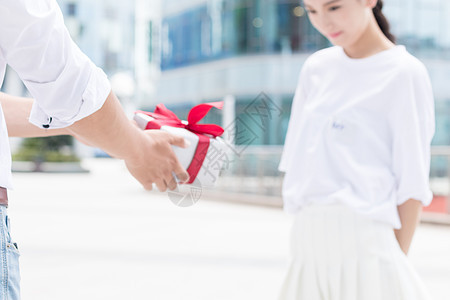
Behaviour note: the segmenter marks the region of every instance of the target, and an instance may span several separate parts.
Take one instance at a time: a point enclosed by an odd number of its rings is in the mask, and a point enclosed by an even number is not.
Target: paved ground
[[[87,161],[87,166],[93,171],[89,174],[15,174],[16,191],[10,193],[11,197],[10,213],[13,234],[21,249],[22,292],[24,300],[121,299],[184,300],[274,300],[285,269],[290,219],[278,209],[267,208],[212,201],[203,198],[195,205],[189,208],[181,208],[174,205],[165,194],[147,193],[126,173],[121,162],[110,160]],[[450,300],[450,227],[423,225],[417,233],[410,257],[434,295],[436,300]]]

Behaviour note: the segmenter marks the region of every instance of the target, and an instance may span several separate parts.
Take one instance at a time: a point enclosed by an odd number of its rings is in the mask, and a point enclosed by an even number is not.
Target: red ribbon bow
[[[137,111],[136,113],[143,113],[155,119],[149,122],[148,123],[145,129],[159,129],[163,126],[169,126],[173,127],[184,128],[194,133],[200,138],[194,156],[190,165],[187,170],[190,176],[189,184],[192,184],[197,176],[204,161],[210,144],[210,138],[204,134],[212,135],[214,138],[220,136],[224,133],[224,129],[216,124],[198,124],[198,122],[204,118],[213,107],[220,109],[223,109],[223,101],[218,102],[214,102],[202,104],[193,107],[188,114],[188,120],[187,124],[183,123],[175,114],[164,106],[164,104],[158,104],[154,112]]]
[[[215,137],[220,136],[224,133],[224,129],[216,124],[198,124],[208,113],[212,107],[223,109],[223,101],[219,102],[214,102],[201,104],[193,107],[188,114],[188,124],[184,124],[175,114],[164,106],[164,104],[158,104],[154,112],[150,112],[138,111],[138,113],[142,113],[154,118],[156,122],[148,122],[146,129],[160,129],[161,126],[165,125],[175,127],[184,128],[195,133],[204,134],[209,134]]]

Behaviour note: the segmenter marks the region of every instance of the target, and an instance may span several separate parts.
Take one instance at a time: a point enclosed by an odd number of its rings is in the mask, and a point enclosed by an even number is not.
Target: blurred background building
[[[236,100],[236,116],[240,115],[242,109],[263,91],[283,109],[283,115],[272,119],[268,131],[260,132],[259,138],[251,142],[256,145],[279,145],[283,144],[291,103],[302,64],[307,56],[318,49],[329,46],[328,42],[312,28],[305,13],[298,0],[174,0],[161,2],[161,23],[152,25],[159,34],[159,46],[154,39],[154,45],[159,51],[161,75],[156,93],[141,102],[141,106],[151,108],[156,102],[163,102],[180,112],[196,103],[221,99],[231,94]],[[440,145],[450,145],[449,111],[450,87],[447,83],[450,76],[450,34],[448,30],[450,21],[446,16],[450,15],[450,2],[443,0],[386,0],[385,12],[389,19],[399,44],[403,44],[426,64],[432,78],[437,106],[438,131],[433,144]]]
[[[238,145],[242,140],[253,145],[282,145],[287,127],[291,103],[302,64],[308,55],[318,49],[328,45],[327,41],[312,28],[299,1],[255,1],[220,0],[186,1],[163,1],[162,10],[162,21],[160,25],[161,39],[161,74],[156,94],[146,103],[151,104],[158,101],[166,103],[180,114],[185,114],[188,107],[201,102],[227,99],[233,103],[234,110],[231,114],[248,126],[251,137],[235,140]],[[263,129],[252,121],[244,109],[263,92],[280,110],[268,119]],[[236,124],[236,131],[241,132],[240,124]]]
[[[70,33],[83,51],[110,76],[114,89],[130,113],[136,108],[151,110],[159,103],[164,103],[182,118],[186,118],[188,110],[195,104],[212,101],[225,100],[226,105],[223,113],[212,111],[206,120],[224,125],[238,150],[231,151],[229,167],[226,172],[234,176],[269,178],[268,181],[242,185],[240,190],[259,188],[261,193],[278,194],[280,174],[276,170],[287,128],[291,104],[303,62],[310,54],[319,49],[330,46],[329,42],[313,29],[299,0],[140,0],[120,2],[108,0],[58,0]],[[430,72],[436,100],[437,131],[433,143],[435,148],[432,166],[432,177],[448,178],[448,152],[436,146],[450,146],[450,86],[447,82],[450,78],[450,30],[450,2],[446,0],[386,0],[384,11],[400,44],[404,44],[410,52],[423,61]],[[15,94],[24,92],[13,72],[9,71],[3,89]],[[257,106],[262,103],[271,104],[257,121],[249,110],[252,105]],[[440,191],[442,184],[436,184],[435,189]],[[445,190],[448,195],[448,183]]]

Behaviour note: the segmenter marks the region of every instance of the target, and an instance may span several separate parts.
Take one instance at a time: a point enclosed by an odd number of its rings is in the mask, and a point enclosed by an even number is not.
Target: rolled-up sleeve
[[[405,81],[401,87],[402,93],[396,100],[398,103],[397,109],[393,110],[393,157],[392,164],[397,186],[397,205],[401,205],[410,199],[420,200],[425,207],[431,203],[433,196],[429,186],[429,178],[431,154],[431,143],[435,130],[435,121],[434,102],[431,84],[428,75],[424,66],[420,65],[405,76],[404,74]]]
[[[41,128],[60,128],[69,126],[75,122],[93,113],[102,107],[111,89],[110,84],[105,73],[94,64],[73,42],[65,26],[62,14],[56,2],[52,0],[0,0],[0,46],[7,62],[18,74],[35,100],[30,117],[30,122]]]

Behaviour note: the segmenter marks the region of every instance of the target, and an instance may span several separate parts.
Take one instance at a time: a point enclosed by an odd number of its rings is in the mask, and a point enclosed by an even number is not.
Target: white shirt
[[[29,120],[33,124],[42,128],[59,128],[66,127],[100,109],[104,103],[110,91],[110,85],[104,72],[93,64],[74,43],[65,27],[62,14],[55,0],[0,0],[0,85],[3,81],[6,64],[12,67],[18,74],[35,100]],[[0,186],[11,188],[11,157],[8,142],[8,137],[3,114],[0,107]]]
[[[286,141],[279,169],[286,172],[283,187],[283,196],[286,211],[294,213],[303,207],[315,203],[321,204],[342,203],[371,218],[392,224],[394,228],[402,228],[396,207],[411,198],[419,200],[425,205],[430,205],[432,194],[429,188],[430,146],[435,128],[433,95],[429,77],[423,64],[407,52],[403,46],[397,46],[367,58],[359,59],[350,59],[341,47],[333,47],[316,52],[304,63],[293,104]]]

